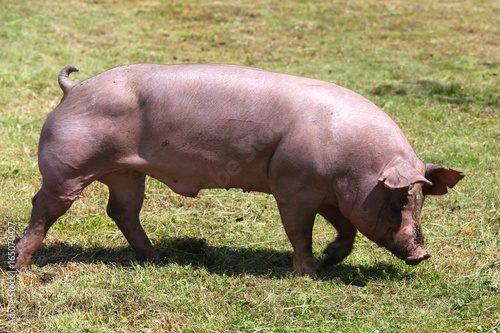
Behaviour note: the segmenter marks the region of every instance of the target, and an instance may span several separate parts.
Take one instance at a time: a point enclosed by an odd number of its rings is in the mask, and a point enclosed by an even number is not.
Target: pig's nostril
[[[427,260],[427,259],[431,258],[431,255],[427,253],[423,256],[423,260]]]

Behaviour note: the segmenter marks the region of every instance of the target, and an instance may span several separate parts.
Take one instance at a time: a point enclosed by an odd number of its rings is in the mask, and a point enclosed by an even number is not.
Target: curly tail
[[[79,70],[78,66],[72,65],[66,65],[60,72],[58,76],[58,81],[61,88],[65,95],[71,90],[76,83],[71,81],[69,78],[69,74],[73,72],[78,72]]]

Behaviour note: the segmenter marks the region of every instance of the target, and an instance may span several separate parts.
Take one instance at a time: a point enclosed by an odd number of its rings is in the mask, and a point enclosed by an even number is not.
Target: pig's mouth
[[[395,248],[389,249],[394,255],[400,259],[405,261],[405,264],[410,265],[417,265],[424,260],[430,259],[431,255],[426,252],[423,248],[419,247],[417,247],[414,252],[406,255],[402,253],[399,251],[394,247]]]
[[[405,259],[405,263],[408,265],[418,265],[421,261],[429,259],[432,256],[424,251],[426,253],[418,256],[410,256]]]
[[[428,259],[432,256],[424,250],[422,246],[415,244],[411,244],[408,246],[409,248],[403,246],[399,246],[399,248],[403,248],[403,250],[398,249],[398,247],[395,242],[394,233],[388,237],[385,237],[383,242],[385,247],[398,258],[405,261],[405,264],[410,265],[417,265],[424,260]]]

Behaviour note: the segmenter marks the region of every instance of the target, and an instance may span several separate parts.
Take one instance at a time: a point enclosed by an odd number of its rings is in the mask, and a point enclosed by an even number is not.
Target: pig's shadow
[[[208,245],[204,239],[196,238],[177,238],[154,242],[154,247],[164,260],[153,263],[158,266],[163,266],[175,263],[181,266],[187,266],[203,268],[213,274],[235,276],[246,274],[265,276],[271,278],[280,278],[293,274],[292,267],[292,253],[288,251],[281,252],[276,250]],[[48,246],[43,245],[36,254],[33,263],[41,267],[50,264],[59,264],[68,262],[99,263],[112,264],[125,268],[134,266],[136,261],[134,252],[129,246],[114,248],[97,247],[84,250],[81,246],[62,243],[57,243]],[[341,280],[347,285],[364,286],[371,281],[378,281],[399,280],[412,278],[414,274],[405,271],[392,264],[380,263],[370,266],[356,266],[342,263],[322,269],[316,278],[322,280]],[[6,257],[2,256],[2,266],[5,266]]]

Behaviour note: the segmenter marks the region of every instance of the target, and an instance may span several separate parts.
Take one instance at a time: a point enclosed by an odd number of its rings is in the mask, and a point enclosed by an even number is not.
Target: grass
[[[397,0],[311,1],[115,1],[30,1],[0,0],[0,219],[3,277],[0,283],[0,331],[33,332],[359,332],[500,332],[500,215],[499,211],[500,159],[500,47],[498,37],[500,10],[498,1],[401,1]],[[431,260],[414,268],[406,265],[359,235],[353,253],[342,263],[321,272],[316,279],[291,274],[291,248],[284,233],[273,198],[264,194],[221,190],[203,192],[199,199],[182,198],[152,179],[147,180],[147,198],[140,218],[157,251],[166,258],[158,264],[139,263],[116,226],[105,214],[106,188],[98,183],[89,187],[68,213],[52,227],[30,270],[19,274],[16,281],[16,320],[9,323],[7,253],[8,223],[14,223],[19,236],[29,221],[32,197],[41,184],[35,155],[39,133],[46,116],[57,104],[62,94],[56,82],[60,68],[73,62],[82,70],[71,78],[78,81],[117,65],[142,62],[159,63],[211,62],[241,64],[335,82],[363,94],[385,109],[400,125],[423,161],[438,163],[464,171],[467,176],[448,196],[427,198],[423,213],[423,227]],[[317,257],[336,233],[319,217],[314,230],[314,252]]]

